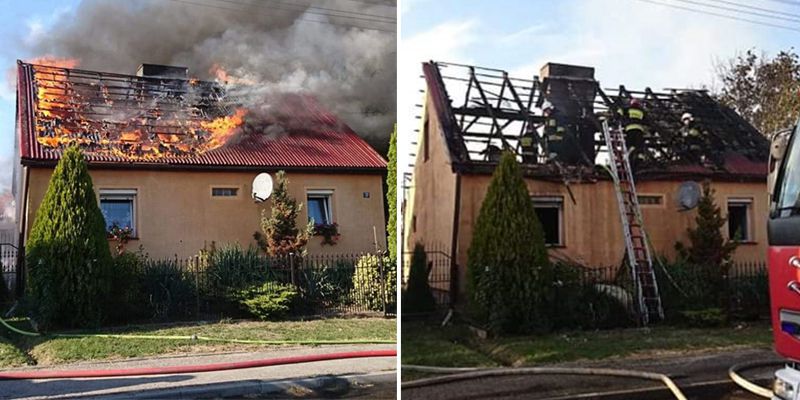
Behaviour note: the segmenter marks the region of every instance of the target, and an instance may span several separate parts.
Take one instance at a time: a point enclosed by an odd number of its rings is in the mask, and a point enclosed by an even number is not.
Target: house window
[[[333,194],[333,190],[315,190],[307,192],[307,202],[308,220],[313,222],[315,224],[332,224],[333,220],[331,203],[331,199]]]
[[[751,219],[752,199],[728,199],[728,231],[730,239],[745,242],[752,241],[752,237],[750,228],[751,224]]]
[[[212,197],[236,197],[238,194],[238,188],[224,187],[212,187]]]
[[[558,246],[563,245],[563,197],[532,197],[535,211],[544,231],[545,240],[545,244],[551,246]]]
[[[659,205],[663,204],[663,195],[638,195],[637,198],[640,205]]]
[[[100,208],[105,220],[108,232],[115,226],[122,228],[131,228],[133,237],[137,236],[136,221],[136,209],[135,205],[136,195],[136,190],[127,190],[113,189],[105,190],[101,189],[99,194],[100,202]]]

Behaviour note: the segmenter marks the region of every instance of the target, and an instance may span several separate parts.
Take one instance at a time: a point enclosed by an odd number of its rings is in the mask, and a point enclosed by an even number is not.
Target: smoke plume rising
[[[396,114],[396,69],[395,0],[272,1],[260,0],[147,0],[129,2],[92,0],[84,0],[73,13],[64,15],[45,33],[37,36],[30,46],[35,54],[79,59],[79,68],[132,74],[140,63],[177,65],[189,67],[190,74],[204,80],[214,80],[222,73],[228,75],[229,83],[249,83],[246,94],[238,84],[232,89],[237,96],[252,101],[247,106],[257,110],[271,108],[270,101],[280,101],[282,93],[307,93],[312,95],[381,152],[386,149]],[[355,26],[378,28],[374,31]]]

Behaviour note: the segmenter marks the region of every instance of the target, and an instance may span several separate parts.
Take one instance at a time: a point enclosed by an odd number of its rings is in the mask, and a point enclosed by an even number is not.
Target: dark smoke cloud
[[[385,150],[396,115],[396,36],[393,32],[360,29],[343,25],[360,25],[394,31],[395,25],[354,19],[318,15],[319,9],[307,9],[309,5],[358,13],[361,19],[365,13],[395,18],[395,0],[336,0],[323,2],[262,0],[193,0],[189,3],[169,0],[116,1],[84,0],[73,14],[65,15],[31,45],[35,54],[75,58],[80,61],[80,68],[132,74],[142,62],[187,66],[191,74],[202,79],[213,79],[211,71],[216,63],[237,80],[256,83],[246,97],[254,103],[271,101],[279,97],[271,94],[300,92],[313,94],[326,108],[330,109],[380,151]],[[314,19],[330,22],[324,23],[306,21]],[[214,5],[206,7],[197,4]]]

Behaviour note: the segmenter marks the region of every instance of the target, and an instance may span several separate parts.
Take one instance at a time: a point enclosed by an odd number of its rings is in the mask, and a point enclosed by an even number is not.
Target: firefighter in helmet
[[[684,112],[681,117],[682,126],[681,129],[681,135],[685,144],[684,148],[686,152],[689,161],[703,163],[706,161],[702,151],[704,142],[700,130],[697,128],[692,114],[688,112]]]
[[[545,118],[544,135],[546,139],[548,158],[552,160],[561,157],[564,150],[564,142],[566,130],[562,119],[560,113],[549,101],[545,101],[542,106],[543,114]]]
[[[644,124],[645,113],[641,103],[638,99],[632,99],[627,107],[619,109],[624,132],[626,145],[632,164],[639,164],[646,160],[647,153],[645,146],[645,132],[647,130]]]
[[[519,139],[519,145],[522,156],[523,163],[530,164],[534,164],[537,162],[538,150],[538,139],[536,127],[531,121],[528,121],[524,135]]]

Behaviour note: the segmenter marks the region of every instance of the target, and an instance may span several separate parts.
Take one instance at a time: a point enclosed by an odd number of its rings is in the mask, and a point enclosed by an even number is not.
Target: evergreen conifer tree
[[[408,280],[405,291],[402,295],[401,300],[403,304],[402,311],[413,313],[434,311],[435,307],[435,301],[428,282],[429,272],[427,261],[427,257],[424,246],[419,243],[415,245],[410,264]]]
[[[276,184],[271,197],[272,205],[270,211],[262,210],[261,224],[262,232],[256,232],[254,236],[260,248],[271,256],[283,256],[292,253],[301,253],[305,247],[310,237],[314,232],[314,227],[311,220],[302,232],[297,226],[297,218],[302,208],[302,203],[298,203],[295,199],[288,194],[288,181],[284,171],[278,171],[275,176]]]
[[[98,206],[94,189],[85,159],[77,147],[71,147],[64,152],[53,173],[43,200],[37,212],[26,246],[26,262],[28,270],[28,294],[31,301],[34,315],[41,330],[54,326],[71,327],[92,326],[101,321],[110,286],[112,260],[108,241],[105,220]]]
[[[506,151],[496,168],[478,216],[468,254],[467,280],[471,312],[478,321],[486,324],[487,328],[494,333],[526,332],[548,328],[550,324],[546,304],[552,293],[552,267],[549,262],[542,229],[537,217],[519,166],[514,155]]]

